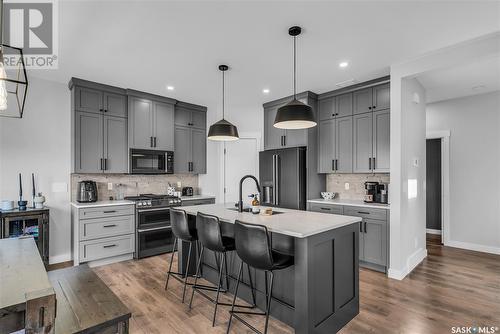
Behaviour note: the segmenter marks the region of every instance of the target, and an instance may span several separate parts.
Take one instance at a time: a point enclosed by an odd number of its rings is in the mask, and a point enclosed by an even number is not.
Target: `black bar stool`
[[[198,237],[196,229],[189,227],[187,213],[183,210],[174,208],[170,208],[170,218],[172,230],[174,237],[174,241],[169,268],[167,273],[167,277],[165,286],[165,290],[167,290],[170,276],[184,284],[182,298],[182,303],[184,303],[186,290],[186,286],[193,284],[188,282],[188,276],[194,277],[192,275],[188,275],[191,257],[193,243],[195,243],[198,249]],[[189,243],[188,256],[186,269],[185,273],[171,271],[176,247],[178,248],[178,239]],[[183,279],[179,278],[183,276]],[[206,288],[212,288],[211,286]]]
[[[265,324],[264,334],[266,334],[268,329],[268,324],[272,295],[274,276],[273,271],[288,268],[294,264],[294,257],[290,255],[284,254],[272,249],[270,237],[266,226],[246,223],[236,220],[234,228],[234,232],[236,251],[242,262],[239,269],[238,278],[235,290],[226,334],[229,333],[233,316],[255,332],[261,334],[257,329],[241,318],[238,314],[262,315],[266,317]],[[238,307],[235,303],[242,272],[243,262],[256,269],[264,270],[265,276],[266,312],[257,312],[235,311],[234,308]],[[270,283],[268,288],[268,273],[270,277]]]
[[[196,227],[201,247],[200,257],[199,258],[189,307],[191,308],[195,291],[214,303],[214,309],[212,326],[215,326],[216,317],[218,305],[231,306],[234,304],[219,302],[219,296],[220,292],[226,292],[229,288],[226,253],[235,250],[235,239],[222,235],[220,220],[217,216],[208,215],[198,212],[196,223]],[[200,290],[207,290],[206,287],[197,284],[197,280],[200,272],[203,253],[205,248],[213,251],[216,256],[216,261],[219,265],[218,284],[215,290],[216,294],[215,300]],[[253,301],[253,305],[249,306],[243,305],[238,305],[238,307],[247,308],[255,308],[255,295],[251,276],[249,266],[247,266]],[[223,271],[225,271],[226,290],[222,289],[223,282],[222,279]]]

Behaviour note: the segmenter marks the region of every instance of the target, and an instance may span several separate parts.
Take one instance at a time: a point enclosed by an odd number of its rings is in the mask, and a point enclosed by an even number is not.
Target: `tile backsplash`
[[[157,175],[139,175],[117,174],[71,174],[71,199],[76,200],[77,185],[79,181],[90,180],[97,182],[99,200],[108,200],[111,195],[114,198],[119,198],[118,193],[120,187],[124,196],[132,196],[143,193],[166,194],[169,183],[173,186],[177,188],[177,182],[181,182],[182,187],[190,186],[194,188],[194,194],[199,194],[200,190],[198,187],[198,176],[189,174]],[[113,190],[108,190],[108,183],[113,183]]]
[[[345,199],[362,200],[365,193],[364,182],[369,181],[377,181],[381,183],[390,183],[390,174],[328,174],[326,180],[326,191],[333,192],[337,193],[338,198]],[[345,190],[345,183],[349,183],[349,190]]]

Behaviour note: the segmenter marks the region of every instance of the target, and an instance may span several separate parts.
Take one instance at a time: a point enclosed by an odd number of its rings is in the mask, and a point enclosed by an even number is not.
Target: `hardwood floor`
[[[451,326],[500,326],[500,256],[441,246],[439,237],[428,235],[428,257],[407,277],[402,281],[393,280],[380,273],[365,269],[360,269],[360,314],[342,329],[341,333],[451,333]],[[199,295],[194,297],[193,310],[189,310],[187,304],[181,304],[182,284],[172,279],[168,291],[164,290],[165,274],[169,259],[166,255],[135,261],[126,261],[93,269],[132,311],[130,326],[131,333],[225,333],[228,315],[226,306],[219,308],[216,327],[211,327],[213,305]],[[270,322],[269,333],[293,333],[293,329],[273,318]],[[232,333],[253,333],[237,321],[233,321]],[[250,322],[262,329],[262,317],[254,317]],[[191,289],[187,289],[189,298]],[[226,301],[230,301],[229,297],[224,297]]]

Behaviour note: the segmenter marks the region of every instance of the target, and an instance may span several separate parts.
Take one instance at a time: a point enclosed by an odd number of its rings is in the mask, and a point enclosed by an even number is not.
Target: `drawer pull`
[[[104,228],[116,227],[118,225],[114,224],[111,224],[107,225],[103,225]]]
[[[112,245],[104,245],[103,248],[110,248],[118,246],[115,244],[110,244]]]
[[[356,213],[361,214],[371,214],[368,212],[359,211]]]
[[[319,209],[329,211],[332,209],[330,208],[325,208],[323,207]]]
[[[103,213],[107,214],[112,213],[116,213],[116,210],[110,210],[108,211],[103,211]]]

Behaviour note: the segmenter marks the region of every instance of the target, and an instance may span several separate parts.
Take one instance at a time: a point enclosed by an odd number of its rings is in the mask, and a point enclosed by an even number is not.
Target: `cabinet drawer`
[[[374,219],[381,220],[387,220],[387,210],[385,209],[370,208],[362,207],[349,206],[345,206],[344,209],[344,215],[353,216],[364,218]]]
[[[120,206],[112,206],[98,207],[84,208],[79,210],[79,219],[85,219],[100,218],[116,216],[130,215],[134,215],[135,208],[134,205],[122,205]]]
[[[133,214],[128,216],[123,216],[103,218],[88,219],[80,221],[80,239],[81,241],[94,239],[108,237],[116,236],[126,234],[130,234],[134,232],[135,220]]]
[[[193,206],[198,205],[213,204],[215,203],[215,199],[204,199],[202,200],[185,200],[182,202],[182,206]]]
[[[134,252],[134,234],[127,235],[121,236],[82,242],[80,244],[80,262],[92,261],[109,257],[127,254]]]
[[[309,206],[309,211],[320,212],[324,213],[337,214],[342,215],[344,211],[344,210],[343,206],[339,205],[328,204],[310,203]]]

